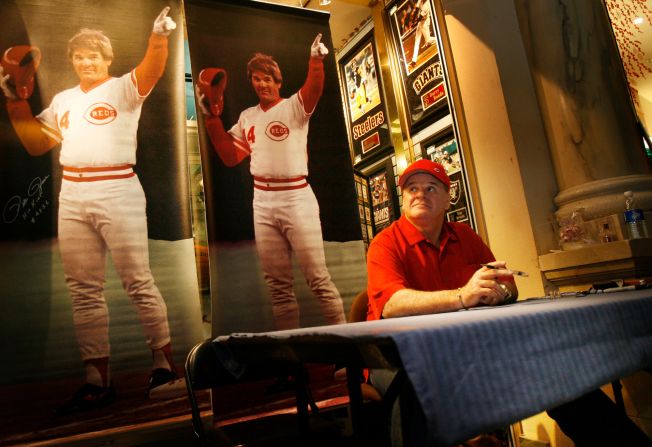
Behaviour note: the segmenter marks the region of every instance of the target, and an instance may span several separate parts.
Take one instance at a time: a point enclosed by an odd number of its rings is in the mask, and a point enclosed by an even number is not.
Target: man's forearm
[[[13,127],[18,137],[28,153],[33,156],[38,156],[46,153],[62,140],[58,132],[45,126],[33,116],[28,102],[24,100],[17,101],[7,101],[7,108],[8,114]]]
[[[306,113],[312,113],[314,110],[320,98],[323,91],[324,81],[324,71],[323,60],[311,57],[309,61],[307,78],[300,91],[301,98],[304,105],[304,109]]]
[[[410,289],[402,289],[394,293],[385,305],[382,314],[383,318],[389,318],[439,313],[456,311],[463,308],[463,306],[459,299],[457,290],[421,291]]]
[[[206,129],[214,149],[224,164],[229,167],[235,166],[245,159],[250,153],[250,149],[242,143],[234,139],[232,135],[225,130],[221,118],[215,116],[205,117]]]
[[[141,96],[146,96],[153,88],[164,73],[168,55],[168,37],[154,33],[152,33],[149,38],[148,45],[145,56],[139,65],[135,68],[135,75],[137,82],[138,91]]]

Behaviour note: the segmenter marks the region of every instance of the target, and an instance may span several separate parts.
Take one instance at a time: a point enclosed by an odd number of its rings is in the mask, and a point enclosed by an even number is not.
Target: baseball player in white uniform
[[[28,102],[15,95],[8,75],[0,74],[2,81],[0,85],[7,99],[7,107],[14,129],[30,155],[41,155],[61,143],[60,162],[63,168],[58,217],[58,238],[65,276],[72,300],[74,326],[86,372],[86,383],[76,392],[71,400],[58,409],[58,414],[67,414],[108,405],[117,397],[110,378],[109,318],[104,293],[106,251],[109,250],[124,288],[135,305],[154,359],[148,390],[150,396],[163,389],[183,385],[176,372],[171,353],[171,344],[166,305],[150,271],[149,261],[145,195],[133,168],[136,162],[137,130],[142,105],[164,71],[168,53],[168,35],[177,26],[167,14],[170,8],[166,6],[155,20],[144,59],[134,70],[118,78],[111,77],[108,72],[113,56],[110,40],[99,30],[83,29],[68,41],[68,55],[81,84],[55,95],[49,107],[33,118]]]
[[[415,37],[412,58],[410,64],[409,64],[412,69],[416,64],[420,48],[421,38],[425,39],[426,47],[430,46],[436,42],[436,38],[431,34],[430,19],[431,13],[430,0],[417,0],[416,3],[415,11],[418,15],[417,19],[418,21]]]
[[[309,121],[323,90],[324,77],[323,60],[328,51],[318,34],[311,46],[307,79],[299,91],[287,99],[280,96],[283,75],[273,57],[256,53],[247,65],[247,75],[259,99],[259,104],[243,111],[235,125],[226,133],[219,115],[224,98],[209,95],[210,82],[198,85],[199,104],[204,114],[207,130],[216,152],[227,166],[234,166],[250,156],[250,169],[254,182],[254,227],[257,250],[270,295],[276,328],[280,330],[298,328],[300,324],[300,313],[293,287],[292,256],[293,251],[308,285],[319,301],[323,315],[329,324],[345,323],[342,299],[327,269],[317,200],[307,180],[308,168],[307,140]]]

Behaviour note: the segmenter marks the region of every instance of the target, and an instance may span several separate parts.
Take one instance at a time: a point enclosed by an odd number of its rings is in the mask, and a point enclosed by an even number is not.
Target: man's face
[[[72,60],[73,67],[81,82],[85,84],[93,84],[104,80],[109,77],[108,70],[112,61],[104,59],[100,52],[84,48],[73,51]]]
[[[279,100],[281,84],[276,82],[271,75],[258,71],[254,71],[251,76],[251,83],[262,105],[266,105],[274,103]]]
[[[409,177],[403,188],[403,211],[407,218],[411,220],[418,220],[443,218],[444,212],[450,208],[450,196],[444,184],[431,175],[423,173],[418,173]]]

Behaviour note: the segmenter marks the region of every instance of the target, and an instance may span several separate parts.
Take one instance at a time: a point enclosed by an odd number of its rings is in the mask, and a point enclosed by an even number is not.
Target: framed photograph
[[[448,100],[444,69],[442,63],[433,5],[431,0],[400,0],[391,4],[387,10],[390,26],[396,49],[404,86],[406,106],[411,128],[421,127],[425,124],[449,113]]]
[[[373,216],[373,234],[375,235],[387,227],[400,216],[395,178],[391,159],[387,159],[387,161],[383,163],[382,168],[372,173],[368,176],[370,196],[371,200],[371,208]]]
[[[363,179],[364,184],[363,182],[364,187],[362,189],[362,196],[365,203],[368,203],[368,192],[367,187],[368,189],[368,183],[367,181]]]
[[[360,163],[371,154],[375,154],[391,144],[387,115],[384,102],[382,84],[372,29],[354,47],[339,60],[339,69],[342,93],[346,111],[349,137],[354,164]]]
[[[463,159],[459,151],[457,141],[452,133],[452,131],[432,140],[424,145],[426,158],[441,164],[444,166],[451,181],[450,193],[451,197],[451,206],[446,215],[447,221],[465,222],[476,230],[476,225],[464,168]]]
[[[367,190],[368,188],[368,182],[364,176],[357,172],[353,174],[356,187],[357,199],[361,231],[362,237],[365,245],[365,249],[367,248],[370,241],[371,235],[368,229],[371,225],[371,213]]]

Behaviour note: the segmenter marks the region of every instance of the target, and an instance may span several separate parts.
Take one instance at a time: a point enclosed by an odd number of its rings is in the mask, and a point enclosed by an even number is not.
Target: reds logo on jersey
[[[290,130],[286,125],[278,121],[274,121],[269,123],[264,133],[271,139],[275,141],[283,141],[289,136]]]
[[[86,120],[92,124],[98,125],[102,125],[107,124],[115,120],[117,116],[117,110],[111,105],[107,103],[95,103],[90,106],[85,112],[83,116]]]

